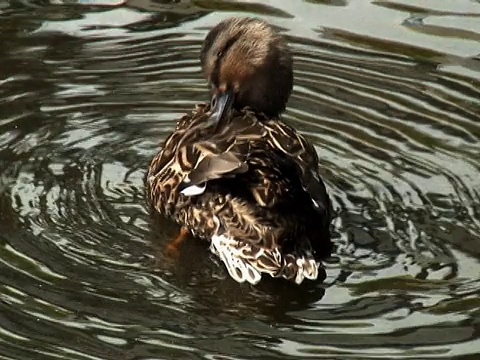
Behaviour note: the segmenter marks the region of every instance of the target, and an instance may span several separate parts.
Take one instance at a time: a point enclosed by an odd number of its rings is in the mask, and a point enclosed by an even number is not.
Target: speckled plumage
[[[312,145],[292,127],[280,120],[278,116],[267,116],[254,109],[235,106],[220,120],[214,117],[209,104],[199,104],[193,111],[179,120],[174,131],[165,141],[160,151],[151,162],[147,177],[147,198],[156,211],[184,226],[194,235],[211,242],[211,250],[223,260],[231,276],[239,282],[257,283],[263,273],[292,280],[300,284],[304,278],[317,279],[319,271],[318,259],[329,254],[331,249],[329,226],[331,218],[331,204],[318,171],[318,157]]]

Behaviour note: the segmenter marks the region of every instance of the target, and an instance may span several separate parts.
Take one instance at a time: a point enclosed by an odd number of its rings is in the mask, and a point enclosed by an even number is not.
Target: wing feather
[[[266,123],[269,132],[268,141],[273,148],[284,155],[284,168],[294,169],[303,189],[308,193],[316,210],[324,215],[330,209],[325,207],[330,205],[325,186],[318,172],[318,156],[313,146],[300,134],[292,127],[282,122],[272,120]]]
[[[181,120],[187,127],[178,129],[167,139],[159,157],[159,163],[154,167],[165,182],[178,183],[181,190],[194,185],[202,187],[207,181],[244,175],[249,178],[245,182],[253,197],[260,206],[269,208],[290,200],[295,195],[294,190],[301,186],[310,197],[315,208],[323,214],[326,210],[324,205],[329,203],[325,187],[319,176],[317,168],[318,158],[314,148],[290,126],[278,120],[259,120],[255,115],[248,111],[236,114],[231,121],[215,132],[208,125],[208,113],[198,108],[195,119]],[[177,144],[174,148],[171,144]]]

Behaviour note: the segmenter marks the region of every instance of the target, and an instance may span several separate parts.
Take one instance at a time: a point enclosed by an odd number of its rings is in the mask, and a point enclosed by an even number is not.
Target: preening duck
[[[225,20],[214,27],[206,37],[200,54],[201,66],[213,93],[210,104],[199,104],[188,114],[182,117],[150,164],[147,176],[147,200],[155,211],[177,222],[182,228],[175,244],[188,232],[209,242],[211,251],[222,260],[231,277],[239,282],[259,283],[263,274],[295,281],[298,285],[305,279],[316,280],[323,269],[320,260],[331,253],[330,226],[332,212],[330,200],[318,170],[318,157],[313,145],[292,127],[280,119],[280,114],[284,111],[293,86],[292,57],[284,38],[265,22],[254,18],[237,17]]]

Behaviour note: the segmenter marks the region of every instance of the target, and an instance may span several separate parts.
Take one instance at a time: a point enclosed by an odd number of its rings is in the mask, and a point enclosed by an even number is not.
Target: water
[[[374,359],[477,359],[480,346],[480,64],[480,4],[476,1],[369,1],[365,0],[228,2],[224,1],[105,1],[103,6],[89,1],[2,1],[0,12],[0,359],[275,359],[279,358]],[[326,264],[326,282],[299,287],[272,280],[254,288],[232,282],[202,242],[191,240],[183,245],[179,261],[164,257],[165,243],[177,233],[178,227],[149,215],[144,202],[144,177],[149,161],[180,115],[207,97],[207,89],[199,71],[197,56],[207,29],[229,15],[254,13],[281,27],[288,36],[296,58],[296,86],[285,117],[314,142],[321,158],[321,169],[338,215],[333,224],[336,251]]]

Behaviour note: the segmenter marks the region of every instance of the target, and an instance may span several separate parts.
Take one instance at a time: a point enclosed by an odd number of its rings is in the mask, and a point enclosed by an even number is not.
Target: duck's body
[[[231,87],[209,77],[216,93],[216,104],[211,108],[208,104],[199,105],[189,114],[179,120],[174,131],[166,140],[162,149],[153,160],[148,171],[147,182],[148,200],[159,213],[171,218],[195,235],[211,242],[211,249],[225,264],[232,278],[239,282],[247,281],[256,285],[263,273],[292,280],[299,284],[304,278],[317,279],[319,271],[318,259],[329,254],[331,249],[329,226],[331,218],[331,204],[318,172],[318,158],[313,146],[290,126],[281,121],[278,116],[289,96],[277,103],[268,100],[264,108],[258,106],[262,111],[243,107],[245,103],[250,104],[247,94],[242,97],[241,84],[229,92],[236,99],[243,99],[241,103],[218,95]],[[249,26],[265,23],[252,19],[232,19],[237,23],[218,26],[209,33],[217,37],[227,30],[225,42],[240,23]],[[202,55],[202,63],[208,75],[214,73],[213,65],[208,63],[208,54],[215,41],[208,37]],[[249,32],[242,31],[241,36]],[[266,80],[266,92],[269,85]],[[222,78],[222,71],[217,77]],[[265,116],[266,112],[274,115]]]

